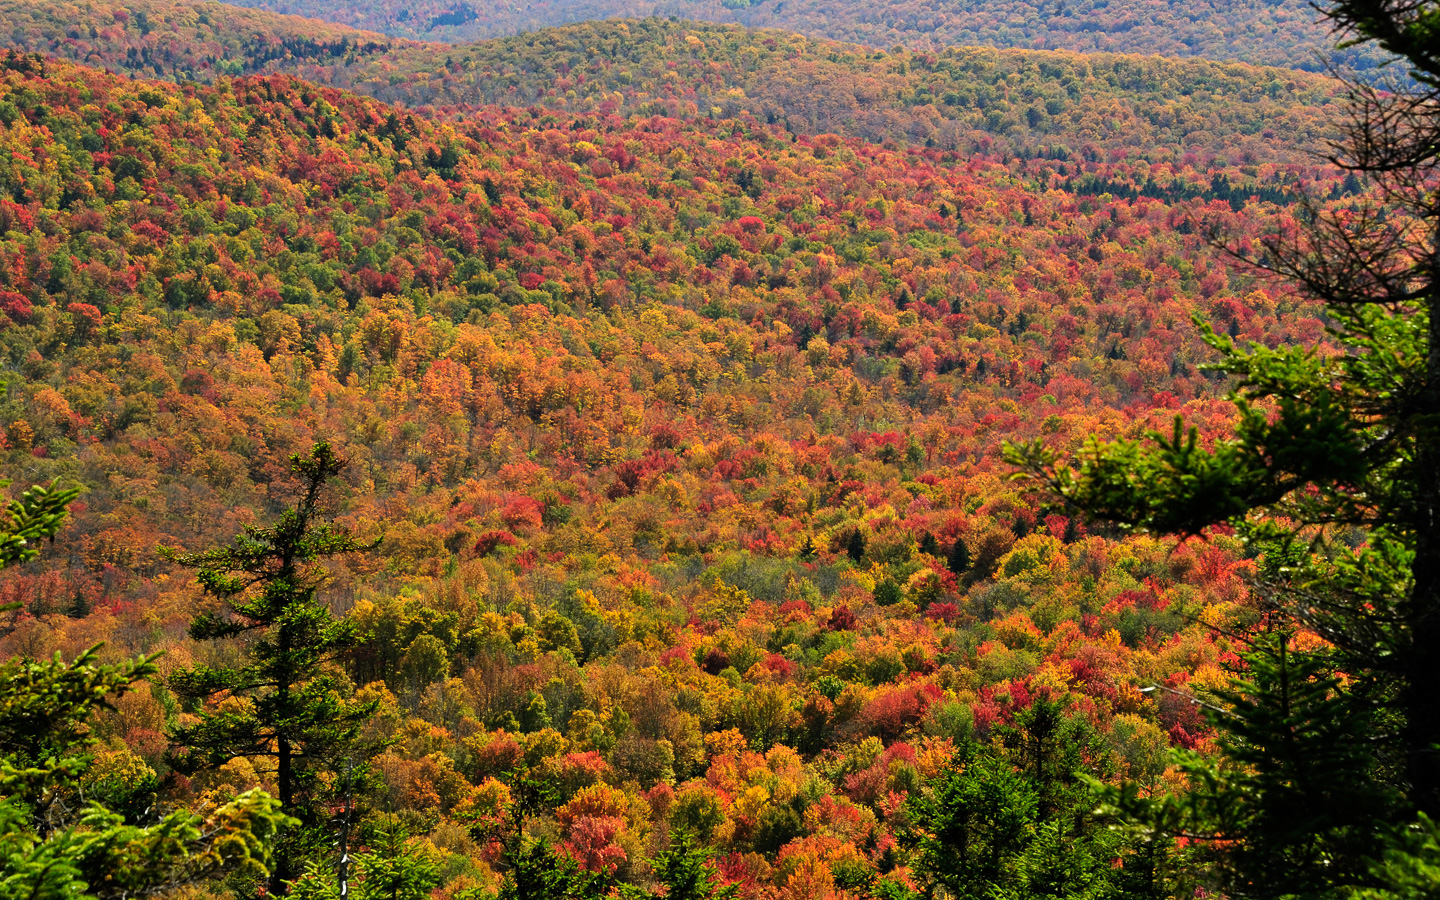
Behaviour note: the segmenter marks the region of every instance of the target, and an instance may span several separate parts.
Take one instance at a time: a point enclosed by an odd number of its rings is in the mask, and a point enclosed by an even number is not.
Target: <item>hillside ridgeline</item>
[[[455,47],[396,41],[328,26],[312,34],[306,20],[247,11],[214,3],[132,0],[123,5],[110,0],[0,0],[0,29],[18,49],[47,53],[146,77],[209,81],[223,74],[283,72],[462,119],[484,105],[535,106],[577,113],[725,118],[741,112],[800,134],[830,133],[973,152],[1062,158],[1120,152],[1160,163],[1192,154],[1234,162],[1297,161],[1320,146],[1338,86],[1327,78],[1290,71],[1190,60],[1030,51],[965,50],[883,53],[784,33],[654,19],[583,24],[514,38]],[[75,25],[84,21],[112,22],[104,28]]]

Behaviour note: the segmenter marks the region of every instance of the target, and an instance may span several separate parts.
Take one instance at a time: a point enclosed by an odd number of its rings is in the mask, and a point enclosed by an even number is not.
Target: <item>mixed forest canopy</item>
[[[1307,591],[1380,546],[1386,591],[1408,584],[1405,528],[1387,545],[1345,478],[1304,470],[1323,499],[1348,490],[1343,520],[1266,480],[1267,452],[1319,430],[1338,460],[1358,433],[1395,447],[1366,489],[1402,482],[1417,427],[1377,424],[1368,386],[1419,370],[1428,206],[1395,190],[1373,161],[1316,152],[1357,135],[1343,110],[1407,102],[1405,123],[1430,121],[1423,68],[1395,95],[1292,70],[1196,60],[1015,49],[871,50],[765,30],[654,19],[581,24],[483,43],[434,45],[213,3],[0,0],[0,455],[15,498],[0,529],[0,882],[33,897],[226,896],[826,900],[1012,897],[1421,896],[1440,847],[1401,750],[1350,751],[1373,726],[1378,747],[1425,747],[1384,698],[1405,688],[1365,655],[1334,661],[1322,622],[1275,600],[1308,569]],[[1335,307],[1306,235],[1392,235],[1360,246],[1385,280],[1384,319]],[[1293,724],[1325,767],[1270,772],[1255,749]],[[1268,705],[1275,646],[1300,660],[1301,723]],[[1301,375],[1340,413],[1277,432]],[[1135,444],[1179,417],[1195,430],[1148,457]],[[1406,123],[1389,161],[1432,160]],[[1319,773],[1324,796],[1291,792],[1289,772]],[[1387,44],[1396,53],[1431,40],[1423,21]],[[1355,819],[1372,779],[1385,801]]]
[[[653,16],[781,29],[823,39],[850,41],[884,49],[898,46],[934,53],[949,47],[1019,48],[1191,57],[1322,71],[1328,61],[1368,72],[1390,57],[1373,45],[1337,49],[1336,33],[1312,4],[1298,0],[1217,0],[1151,3],[1122,0],[989,2],[945,0],[864,3],[857,0],[546,0],[518,3],[489,0],[242,0],[240,5],[313,18],[408,38],[452,43],[512,35],[582,21]]]
[[[655,19],[581,24],[508,39],[456,46],[385,40],[373,34],[318,27],[302,19],[239,10],[233,17],[221,4],[145,0],[2,0],[0,30],[17,49],[45,53],[143,78],[206,82],[227,75],[283,72],[422,110],[428,115],[474,120],[492,105],[610,116],[726,119],[743,114],[799,134],[827,133],[977,153],[1061,157],[1106,155],[1118,149],[1156,161],[1189,153],[1238,161],[1307,162],[1335,122],[1327,107],[1339,97],[1337,82],[1306,73],[1245,65],[1133,56],[969,49],[933,52],[879,51],[770,31]],[[78,27],[84,21],[100,21],[105,27]]]

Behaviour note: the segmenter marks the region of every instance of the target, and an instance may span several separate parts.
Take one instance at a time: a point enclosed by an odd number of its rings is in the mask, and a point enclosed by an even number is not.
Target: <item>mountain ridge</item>
[[[1335,50],[1335,37],[1306,0],[1202,0],[1198,3],[1148,3],[1131,0],[1016,0],[1005,3],[956,2],[952,0],[896,0],[878,5],[849,0],[549,0],[507,4],[493,0],[427,0],[401,4],[383,0],[235,0],[243,6],[291,12],[411,38],[454,43],[510,35],[589,20],[657,16],[788,30],[820,39],[847,41],[887,49],[897,45],[918,51],[936,52],[949,47],[977,46],[1139,54],[1229,60],[1318,71],[1332,63],[1364,70],[1376,68],[1386,57],[1373,48]]]
[[[122,6],[98,0],[67,6],[28,0],[0,1],[0,27],[20,49],[53,53],[118,71],[207,81],[227,73],[282,71],[434,112],[485,106],[541,106],[576,114],[698,116],[747,115],[803,133],[828,132],[974,152],[1002,152],[1019,155],[1080,153],[1086,143],[1102,154],[1121,147],[1152,159],[1173,151],[1256,159],[1271,149],[1293,158],[1298,148],[1320,148],[1330,126],[1322,108],[1341,94],[1339,83],[1297,71],[1204,61],[1035,51],[981,49],[887,53],[789,34],[655,19],[590,23],[471,45],[436,45],[386,39],[329,26],[320,39],[303,36],[304,21],[244,12],[232,23],[223,5],[132,0],[125,8],[150,11],[148,33],[132,20],[94,35],[73,33],[70,22],[84,10],[111,19]]]

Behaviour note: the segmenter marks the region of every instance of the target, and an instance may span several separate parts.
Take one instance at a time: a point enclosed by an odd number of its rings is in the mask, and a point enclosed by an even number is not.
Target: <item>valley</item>
[[[51,744],[0,748],[0,816],[25,843],[0,870],[25,885],[63,836],[104,835],[54,897],[112,897],[92,884],[107,871],[183,897],[338,897],[347,877],[363,898],[682,897],[758,900],[1245,896],[1228,819],[1202,840],[1179,827],[1260,743],[1229,724],[1263,705],[1269,639],[1304,659],[1317,710],[1369,676],[1316,606],[1290,619],[1280,596],[1334,579],[1359,596],[1406,566],[1382,519],[1405,504],[1415,451],[1376,475],[1358,464],[1410,439],[1364,391],[1414,397],[1423,293],[1424,213],[1368,170],[1336,164],[1355,98],[1387,97],[1305,69],[1301,56],[1328,40],[1295,4],[1146,13],[1111,6],[841,10],[838,0],[668,7],[273,2],[274,11],[183,0],[0,0],[0,456],[14,496],[33,484],[72,489],[45,520],[14,504],[0,588],[0,733],[38,730]],[[100,802],[119,819],[35,824],[56,797]],[[124,855],[192,815],[196,836],[152,846],[168,881]],[[1313,260],[1377,247],[1395,256],[1351,278]],[[44,681],[74,704],[34,726]],[[1358,318],[1321,289],[1368,291]],[[1371,68],[1381,52],[1367,44],[1345,58]],[[1302,236],[1342,222],[1318,250]],[[1335,435],[1375,437],[1362,453]]]

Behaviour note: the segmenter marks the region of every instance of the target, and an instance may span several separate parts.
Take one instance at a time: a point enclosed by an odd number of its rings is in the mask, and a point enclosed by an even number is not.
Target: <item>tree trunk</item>
[[[1415,534],[1415,556],[1412,568],[1413,585],[1409,605],[1410,642],[1405,695],[1407,768],[1416,806],[1432,818],[1440,816],[1440,664],[1434,657],[1440,650],[1440,215],[1434,216],[1428,273],[1429,301],[1427,368],[1421,406],[1416,459]]]
[[[292,762],[292,750],[288,739],[283,733],[278,736],[277,767],[277,785],[281,809],[287,813],[293,811]],[[281,896],[287,891],[286,882],[294,879],[295,875],[293,871],[288,851],[282,839],[275,849],[269,892],[273,896]]]
[[[280,805],[283,812],[294,816],[294,787],[292,749],[290,737],[285,730],[284,721],[290,716],[289,691],[295,675],[289,670],[291,645],[289,625],[282,622],[279,629],[278,643],[282,675],[278,680],[276,712],[280,722],[276,725],[277,765],[276,776]],[[276,847],[270,884],[270,894],[278,896],[286,892],[286,882],[294,879],[298,873],[294,872],[289,850],[282,836]],[[287,577],[292,573],[288,554],[282,571]]]

